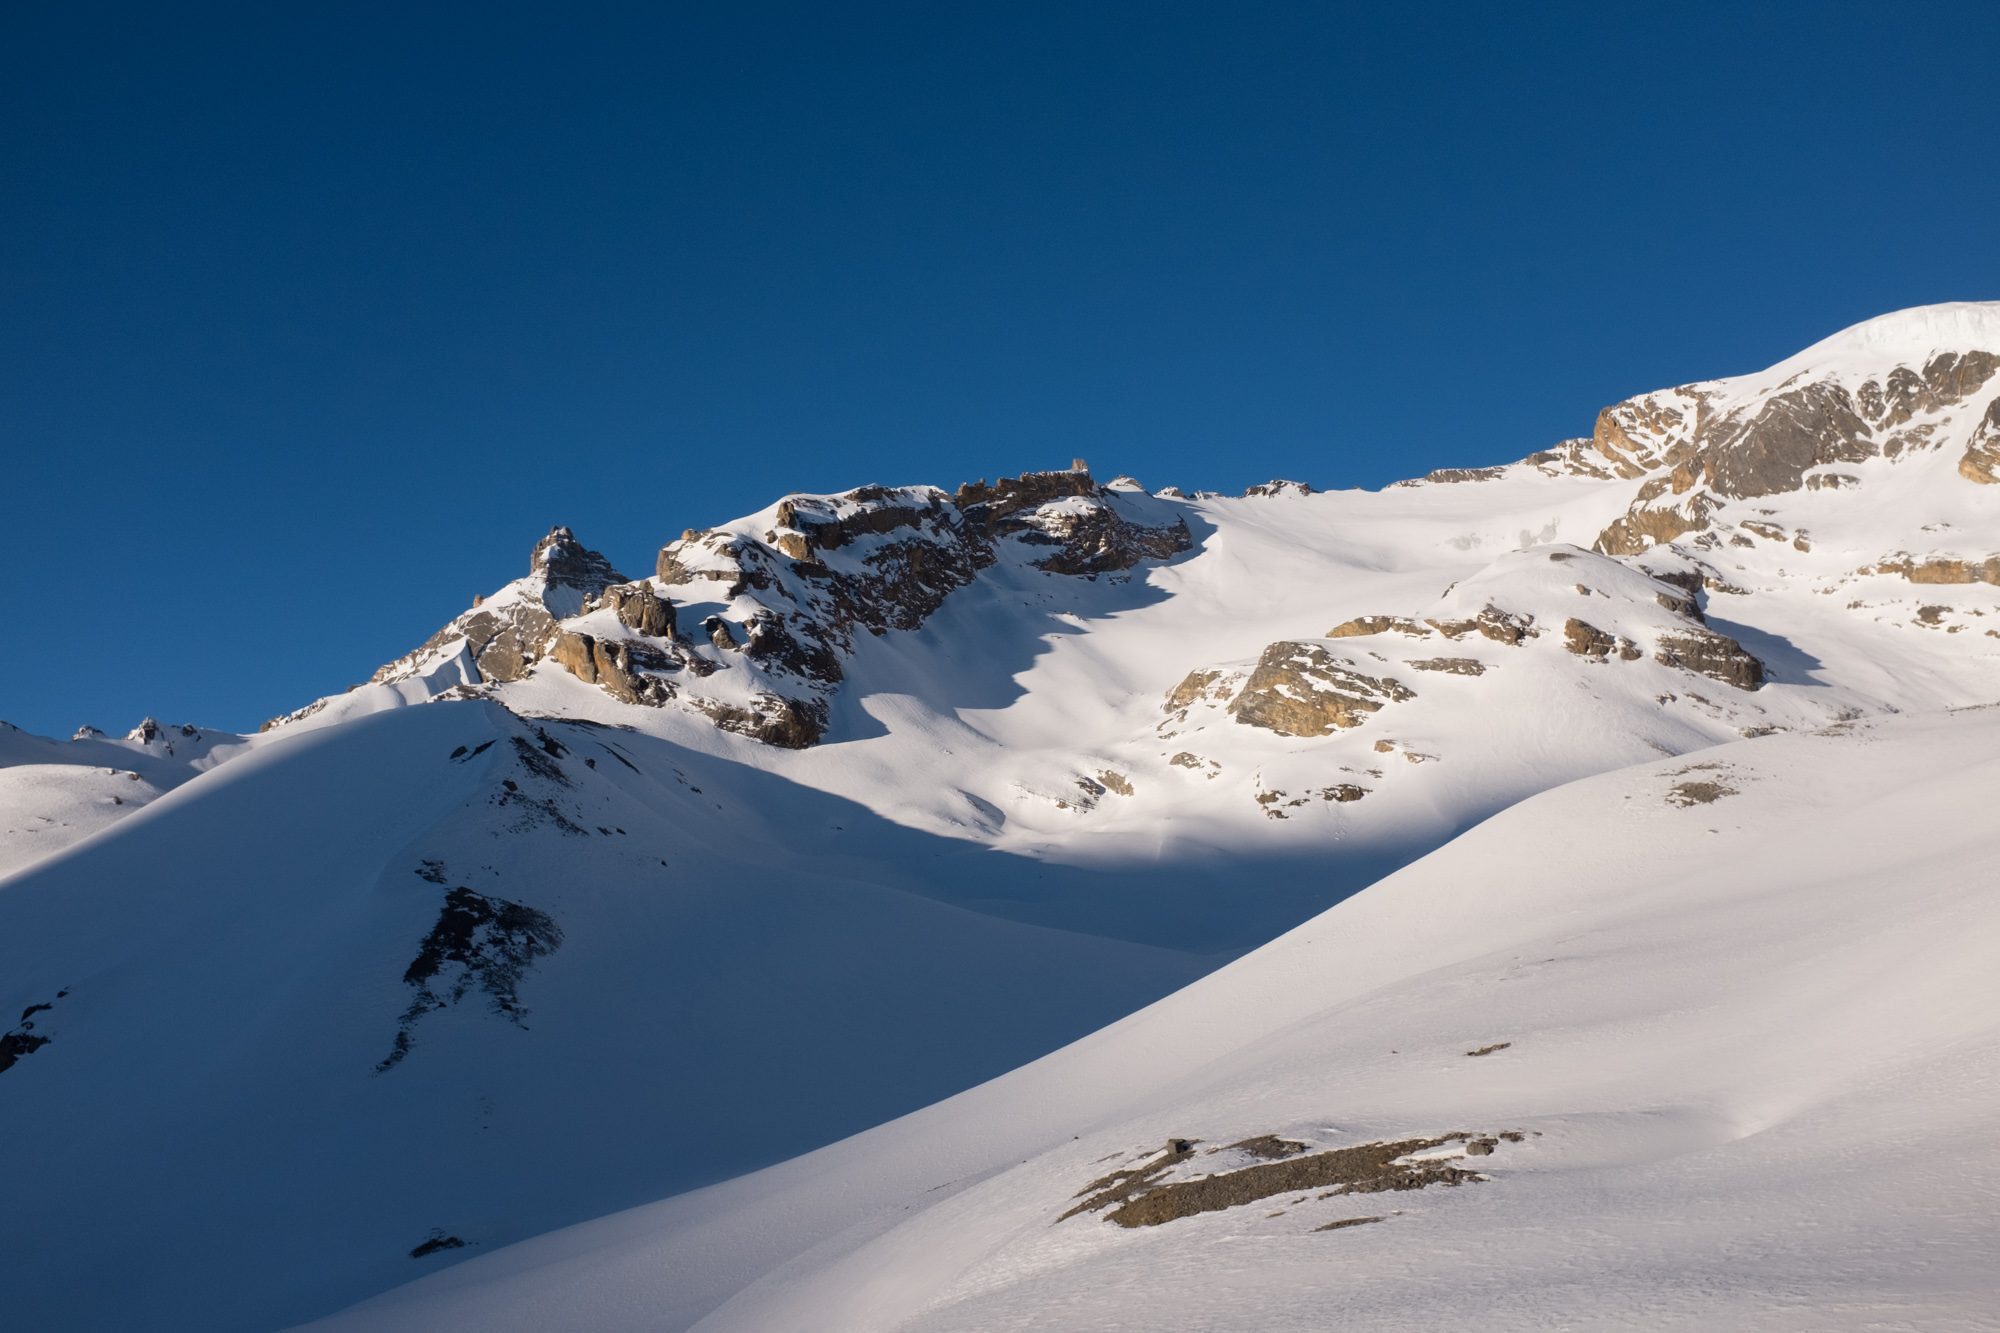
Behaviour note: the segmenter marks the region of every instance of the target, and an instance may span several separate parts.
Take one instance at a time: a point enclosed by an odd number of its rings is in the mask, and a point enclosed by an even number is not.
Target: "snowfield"
[[[755,1176],[510,1247],[314,1326],[331,1329],[1027,1330],[1430,1328],[1990,1329],[2000,1301],[2000,970],[2000,827],[2000,710],[1844,724],[1821,733],[1758,739],[1587,780],[1531,799],[1196,985],[1035,1064],[903,1120]],[[1174,1137],[1197,1142],[1168,1178],[1197,1178],[1246,1160],[1209,1149],[1275,1134],[1315,1150],[1468,1131],[1502,1138],[1489,1154],[1432,1153],[1482,1177],[1456,1186],[1353,1195],[1292,1188],[1251,1203],[1129,1229],[1089,1212],[1058,1221],[1093,1177],[1156,1157]]]
[[[0,729],[0,1135],[12,1146],[0,1246],[11,1262],[0,1322],[37,1329],[507,1328],[824,1329],[1515,1327],[1991,1328],[1994,1240],[1994,747],[2000,661],[2000,303],[1885,315],[1756,374],[1665,389],[1605,408],[1590,434],[1501,467],[1447,470],[1371,493],[1274,482],[1233,498],[1073,473],[800,496],[668,543],[637,578],[556,527],[515,577],[346,694],[310,702],[251,737],[160,725],[57,742]]]

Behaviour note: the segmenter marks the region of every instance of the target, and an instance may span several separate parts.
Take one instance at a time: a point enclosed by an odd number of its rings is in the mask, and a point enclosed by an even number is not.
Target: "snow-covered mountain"
[[[332,1331],[599,1329],[974,1331],[1042,1329],[1984,1329],[1996,1308],[2000,1159],[1993,1089],[2000,1076],[2000,826],[2000,711],[1864,720],[1637,766],[1536,796],[1218,973],[1063,1051],[927,1110],[769,1171],[500,1250],[315,1326]]]
[[[1894,748],[1952,754],[1978,714],[1863,728],[1863,720],[1991,703],[2000,633],[2000,303],[1931,307],[1870,320],[1762,373],[1647,394],[1604,409],[1592,434],[1503,467],[1449,470],[1373,493],[1273,482],[1234,499],[1061,470],[974,484],[787,496],[760,513],[666,543],[649,578],[629,578],[562,527],[535,545],[528,569],[350,692],[311,703],[252,737],[185,736],[185,755],[0,734],[0,808],[13,874],[0,882],[0,1000],[22,1016],[0,1039],[0,1129],[34,1147],[0,1237],[33,1271],[7,1298],[30,1327],[268,1328],[321,1315],[463,1258],[487,1257],[368,1314],[484,1327],[494,1300],[579,1300],[568,1275],[613,1265],[601,1324],[678,1327],[707,1312],[775,1327],[818,1301],[856,1326],[990,1326],[1031,1319],[1036,1282],[1154,1284],[1138,1249],[1098,1262],[1095,1216],[1064,1222],[1041,1259],[1009,1247],[1047,1182],[1033,1169],[996,1178],[1020,1214],[974,1200],[965,1183],[1089,1133],[1205,1115],[1144,1188],[1255,1157],[1208,1157],[1220,1134],[1341,1148],[1372,1134],[1433,1138],[1452,1172],[1473,1140],[1493,1163],[1595,1141],[1557,1121],[1602,1103],[1675,1121],[1642,1079],[1589,1099],[1551,1072],[1544,1102],[1438,1102],[1422,1078],[1359,1109],[1299,1109],[1326,1088],[1245,1063],[1242,1098],[1293,1110],[1230,1116],[1180,1083],[1282,1017],[1335,1012],[1352,975],[1402,987],[1410,1015],[1499,1004],[1498,993],[1450,982],[1470,925],[1495,913],[1533,950],[1595,911],[1663,912],[1672,885],[1732,881],[1738,844],[1690,836],[1693,805],[1625,826],[1567,788],[1434,851],[1490,814],[1595,773],[1649,782],[1708,747],[1855,772]],[[928,1222],[894,1241],[884,1219],[934,1213],[959,1207],[998,1248],[916,1270],[866,1251],[897,1303],[826,1257],[852,1239],[935,1252]],[[768,1166],[949,1096],[1114,1022],[1253,949],[1226,971],[993,1087],[771,1172],[501,1254],[508,1244]],[[1332,1017],[1303,1027],[1283,1058],[1390,1087]],[[1561,968],[1514,975],[1521,1050],[1561,1029]],[[1697,1039],[1671,966],[1616,1014]],[[1806,808],[1778,800],[1738,840],[1782,854]],[[1424,887],[1531,873],[1547,882],[1515,902]],[[1686,936],[1714,953],[1739,909],[1709,893]],[[1618,874],[1671,818],[1670,878]],[[671,1296],[622,1267],[625,1252],[662,1255]],[[1688,769],[1693,796],[1741,784]],[[1262,986],[1247,1018],[1233,977]],[[966,1305],[959,1283],[1010,1294]]]
[[[66,743],[35,736],[0,721],[0,878],[84,840],[243,748],[244,738],[188,725],[166,726],[148,717],[123,738],[112,738],[86,726]]]

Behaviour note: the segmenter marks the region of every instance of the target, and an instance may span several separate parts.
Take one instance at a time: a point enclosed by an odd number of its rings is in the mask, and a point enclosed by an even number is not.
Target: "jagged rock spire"
[[[600,553],[583,546],[569,527],[558,525],[536,544],[532,552],[530,574],[543,576],[550,585],[572,588],[587,595],[594,595],[611,585],[630,581]]]

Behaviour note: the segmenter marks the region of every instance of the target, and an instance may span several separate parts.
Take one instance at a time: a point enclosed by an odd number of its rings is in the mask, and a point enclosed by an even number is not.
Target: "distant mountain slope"
[[[68,742],[49,741],[0,722],[0,879],[82,841],[242,749],[243,737],[186,726],[165,727],[149,717],[123,739],[113,739],[86,727]]]
[[[1234,499],[1061,470],[987,482],[787,496],[759,513],[666,543],[647,578],[631,579],[564,527],[535,544],[526,571],[355,688],[131,780],[99,742],[0,741],[0,814],[43,814],[70,831],[22,836],[1,899],[0,1069],[0,1134],[40,1148],[13,1174],[0,1243],[29,1261],[7,1308],[43,1324],[250,1329],[317,1315],[473,1253],[780,1161],[1004,1072],[1162,996],[1299,923],[1520,799],[1581,777],[1741,739],[1992,701],[2000,650],[2000,492],[1974,467],[2000,386],[1992,306],[1888,316],[1760,375],[1667,391],[1606,409],[1596,435],[1500,468],[1466,470],[1372,493],[1271,482]],[[195,1192],[220,1200],[213,1227],[169,1226]],[[102,788],[166,793],[128,818]]]
[[[528,1330],[567,1320],[602,1329],[958,1331],[1009,1328],[1982,1328],[2000,1297],[2000,1146],[2000,985],[1990,947],[2000,936],[2000,832],[1985,815],[2000,794],[2000,712],[1990,710],[1839,725],[1818,733],[1750,741],[1602,776],[1534,798],[1189,989],[1031,1066],[913,1116],[773,1170],[484,1256],[316,1328]],[[1331,1151],[1378,1142],[1411,1164],[1388,1171]]]

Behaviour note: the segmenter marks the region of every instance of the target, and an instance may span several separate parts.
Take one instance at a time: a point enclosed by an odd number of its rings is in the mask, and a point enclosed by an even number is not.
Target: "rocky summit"
[[[1987,1259],[1983,1203],[1952,1164],[1994,1134],[1936,1053],[1992,1050],[1988,723],[2000,654],[2000,303],[1887,314],[1760,370],[1576,408],[1578,435],[1515,461],[1481,457],[1373,492],[1278,479],[1233,494],[1070,467],[995,479],[799,494],[614,562],[556,526],[486,595],[363,682],[239,736],[150,719],[124,737],[0,737],[0,1134],[18,1147],[8,1178],[9,1327],[266,1330],[337,1315],[337,1328],[705,1327],[754,1329],[1030,1327],[1051,1307],[1103,1326],[1241,1326],[1222,1297],[1293,1269],[1351,1274],[1383,1303],[1453,1323],[1444,1295],[1519,1266],[1557,1287],[1576,1277],[1506,1247],[1546,1232],[1642,1310],[1723,1311],[1708,1327],[1753,1327],[1731,1293],[1793,1289],[1794,1268],[1752,1265],[1811,1230],[1856,1270]],[[1967,1222],[1930,1250],[1917,1215],[1837,1237],[1811,1205],[1847,1161]],[[1660,1289],[1646,1260],[1662,1185],[1714,1206],[1674,1234],[1728,1274],[1699,1293]],[[1917,1138],[1883,1088],[1956,1108]]]

